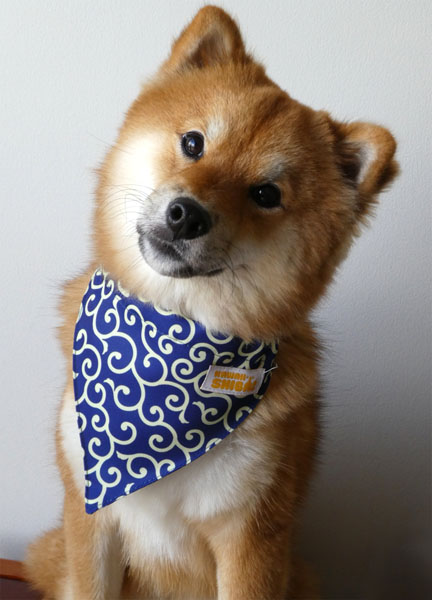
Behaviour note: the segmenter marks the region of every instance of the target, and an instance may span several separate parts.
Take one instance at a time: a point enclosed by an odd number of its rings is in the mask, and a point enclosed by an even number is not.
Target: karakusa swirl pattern
[[[278,345],[259,342],[246,343],[239,338],[209,331],[199,323],[179,315],[161,309],[129,295],[102,270],[96,270],[81,303],[75,331],[73,355],[73,377],[78,424],[84,455],[86,512],[90,513],[173,472],[194,460],[223,440],[251,413],[265,392],[270,382],[271,371],[267,372],[258,393],[241,398],[226,394],[200,390],[209,366],[214,365],[251,369],[263,367],[266,371],[272,368]]]

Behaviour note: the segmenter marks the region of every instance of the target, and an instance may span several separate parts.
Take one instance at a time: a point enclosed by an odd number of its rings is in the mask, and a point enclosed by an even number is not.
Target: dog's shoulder
[[[73,334],[82,298],[87,288],[90,279],[97,266],[92,264],[80,274],[74,278],[66,282],[63,286],[60,296],[58,309],[60,314],[61,322],[58,331],[58,337],[60,341],[62,349],[68,360],[72,354],[73,340]]]

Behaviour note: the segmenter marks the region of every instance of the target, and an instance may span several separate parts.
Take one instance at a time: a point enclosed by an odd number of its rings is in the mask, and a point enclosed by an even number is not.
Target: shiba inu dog
[[[311,475],[318,436],[318,344],[307,316],[325,290],[373,206],[377,195],[396,176],[395,141],[386,128],[362,122],[340,123],[297,102],[268,78],[263,67],[246,52],[237,24],[222,9],[206,5],[173,43],[171,54],[129,109],[118,137],[99,170],[94,219],[94,258],[86,271],[65,286],[60,306],[63,322],[59,337],[68,362],[75,356],[58,416],[57,455],[65,490],[63,523],[30,546],[26,567],[30,581],[49,598],[78,600],[127,598],[253,600],[314,597],[313,587],[294,551],[297,514]],[[108,400],[122,413],[113,433],[114,413],[107,410]],[[164,390],[170,368],[178,394]],[[169,363],[175,344],[188,352]],[[125,418],[124,414],[139,413],[139,425]],[[155,365],[161,370],[153,379],[145,374]],[[156,435],[147,434],[156,425],[166,429]],[[138,442],[132,456],[125,447]],[[227,407],[222,413],[213,399]],[[138,337],[128,332],[138,325]],[[197,335],[201,351],[194,352]],[[159,461],[162,445],[167,454]]]

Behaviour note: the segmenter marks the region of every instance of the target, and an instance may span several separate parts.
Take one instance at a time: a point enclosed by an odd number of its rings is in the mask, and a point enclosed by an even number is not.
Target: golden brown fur
[[[274,600],[278,598],[310,598],[317,594],[307,570],[293,555],[297,514],[311,474],[318,436],[318,346],[307,315],[324,291],[375,201],[375,196],[396,175],[395,143],[388,130],[366,123],[342,124],[293,100],[266,76],[264,69],[246,53],[237,26],[223,10],[205,6],[175,42],[170,57],[132,105],[117,141],[101,167],[94,220],[94,260],[82,275],[66,285],[60,307],[63,318],[60,339],[66,359],[70,360],[77,310],[92,272],[100,264],[129,291],[245,339],[282,339],[270,390],[242,427],[238,437],[252,448],[267,448],[269,464],[273,465],[272,480],[258,493],[252,493],[254,481],[244,485],[238,506],[205,518],[183,518],[196,542],[195,563],[185,568],[156,556],[142,559],[130,539],[131,532],[119,531],[106,508],[92,515],[85,514],[83,498],[66,449],[64,424],[60,412],[57,439],[58,462],[65,489],[63,524],[31,545],[26,567],[31,582],[49,598],[97,599],[118,597],[122,586],[124,597],[159,598],[217,598],[225,600]],[[183,189],[217,214],[225,227],[217,234],[235,268],[215,277],[163,278],[146,266],[135,244],[128,244],[136,232],[119,226],[121,193],[132,184],[124,179],[135,169],[128,154],[150,148],[152,186],[158,190]],[[177,150],[177,135],[192,128],[214,133],[215,143],[208,132],[210,160],[187,164]],[[268,212],[251,208],[248,187],[268,178],[270,172],[283,192],[283,208]],[[121,564],[125,574],[108,586],[109,567],[101,568],[108,555],[112,565]],[[62,411],[73,383],[69,374]]]

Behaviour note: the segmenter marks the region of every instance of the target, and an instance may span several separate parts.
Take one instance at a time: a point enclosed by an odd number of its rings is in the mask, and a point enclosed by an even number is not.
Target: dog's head
[[[270,338],[288,330],[311,308],[322,293],[381,189],[390,182],[398,169],[394,161],[395,141],[385,128],[365,123],[343,124],[333,121],[327,113],[314,111],[291,98],[266,76],[264,69],[246,53],[239,30],[231,18],[219,8],[204,7],[173,45],[171,54],[154,79],[146,85],[128,113],[118,139],[101,168],[97,210],[95,215],[97,260],[128,289],[158,304],[196,318],[210,327],[248,337]]]

